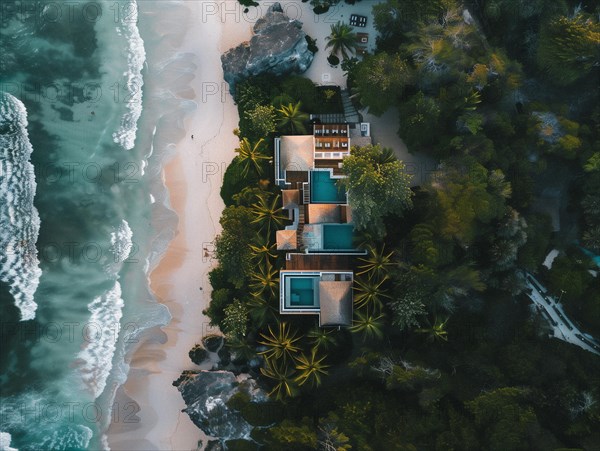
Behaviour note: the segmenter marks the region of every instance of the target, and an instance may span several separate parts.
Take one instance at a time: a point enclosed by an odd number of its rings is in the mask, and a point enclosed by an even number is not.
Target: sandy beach
[[[193,62],[198,68],[184,96],[197,104],[197,108],[185,120],[186,137],[176,144],[175,156],[163,169],[163,181],[169,192],[170,204],[179,219],[176,235],[158,266],[150,275],[150,285],[159,302],[167,306],[172,316],[172,322],[160,331],[150,331],[131,359],[129,377],[117,396],[117,402],[135,401],[139,406],[139,423],[112,423],[108,433],[108,442],[111,450],[195,450],[202,433],[182,410],[186,405],[172,382],[185,370],[196,368],[188,356],[188,351],[205,335],[212,332],[207,319],[202,313],[210,298],[210,287],[207,276],[214,263],[210,257],[213,241],[219,230],[219,218],[224,206],[219,194],[224,169],[233,157],[238,141],[232,132],[238,122],[237,110],[231,97],[222,92],[221,53],[229,48],[229,42],[222,43],[226,25],[201,2],[186,2],[185,7],[189,9],[189,27],[178,49],[179,53],[192,55]],[[227,33],[227,41],[245,39],[232,37],[232,31],[238,29],[249,34],[250,26],[242,27],[233,22]]]

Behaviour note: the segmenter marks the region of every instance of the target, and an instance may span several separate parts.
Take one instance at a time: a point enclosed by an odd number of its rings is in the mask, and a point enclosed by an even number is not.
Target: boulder
[[[248,423],[238,411],[228,407],[227,403],[231,397],[239,393],[244,393],[252,402],[264,402],[268,400],[266,393],[258,387],[256,381],[245,374],[236,375],[228,371],[199,371],[195,372],[187,372],[179,378],[177,387],[181,394],[187,406],[183,411],[187,413],[191,419],[205,434],[223,441],[241,439],[249,439],[253,426]]]
[[[305,72],[313,61],[313,53],[309,50],[306,35],[301,29],[302,23],[297,20],[291,20],[283,11],[279,3],[274,3],[268,10],[264,17],[260,18],[254,26],[254,34],[250,41],[231,49],[221,56],[224,78],[228,82],[231,94],[235,96],[235,85],[242,80],[252,76],[267,73],[277,76]]]

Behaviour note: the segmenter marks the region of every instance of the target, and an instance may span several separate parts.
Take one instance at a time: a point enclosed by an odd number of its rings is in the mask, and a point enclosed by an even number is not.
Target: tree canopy
[[[560,16],[549,21],[541,28],[537,57],[538,63],[548,74],[553,81],[561,85],[568,85],[589,74],[593,68],[600,68],[600,24],[594,16],[580,12],[570,17]]]
[[[362,147],[353,147],[350,156],[344,159],[343,172],[347,177],[341,180],[349,192],[349,200],[355,225],[358,230],[367,230],[376,236],[383,237],[385,233],[384,218],[389,215],[402,216],[404,212],[412,207],[412,192],[410,188],[411,176],[406,173],[404,164],[395,157],[392,150],[376,145],[369,145]]]
[[[229,280],[235,287],[240,288],[244,283],[252,268],[251,259],[251,254],[249,245],[254,238],[255,233],[253,228],[249,226],[254,217],[250,209],[240,206],[232,206],[225,209],[220,220],[223,231],[215,240],[216,250],[216,254],[221,266],[225,271],[228,276]]]
[[[389,108],[396,105],[406,86],[412,82],[412,71],[408,64],[403,60],[399,54],[389,54],[383,52],[365,57],[352,71],[354,83],[353,90],[360,100],[361,104],[368,107],[370,114],[381,115]]]
[[[506,181],[503,173],[499,170],[489,171],[479,163],[461,167],[447,166],[436,174],[430,187],[435,191],[439,209],[438,229],[444,238],[453,238],[457,240],[464,246],[470,245],[479,233],[483,232],[479,224],[489,224],[491,220],[500,218],[506,213],[506,200],[510,197],[511,191],[510,183]]]

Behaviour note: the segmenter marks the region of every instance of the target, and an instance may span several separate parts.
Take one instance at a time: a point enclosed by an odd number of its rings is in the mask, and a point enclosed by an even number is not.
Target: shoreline
[[[195,449],[204,435],[181,410],[186,407],[183,398],[172,384],[183,370],[199,368],[189,360],[188,352],[205,334],[216,332],[202,312],[210,300],[210,286],[207,273],[215,266],[210,258],[205,257],[205,248],[210,247],[220,228],[218,221],[224,206],[219,194],[223,172],[233,157],[238,141],[231,131],[238,126],[237,110],[230,95],[205,95],[205,83],[223,85],[223,79],[220,58],[222,52],[228,48],[226,40],[239,39],[234,35],[240,28],[229,27],[226,34],[218,17],[202,17],[201,4],[192,2],[184,5],[189,11],[188,27],[183,39],[176,47],[177,54],[187,54],[197,68],[187,83],[188,88],[177,93],[182,99],[195,102],[198,108],[187,114],[183,122],[185,137],[175,144],[174,156],[162,167],[162,182],[168,193],[170,208],[179,219],[173,238],[161,260],[149,276],[150,287],[158,302],[169,309],[172,319],[167,326],[146,331],[143,341],[130,357],[128,379],[117,391],[114,402],[124,406],[134,401],[139,407],[135,420],[128,423],[123,419],[112,423],[107,432],[107,442],[112,450]]]
[[[168,325],[147,330],[136,350],[130,354],[129,371],[125,382],[116,392],[115,405],[124,406],[132,402],[137,403],[135,422],[113,422],[107,431],[107,443],[113,451],[176,449],[180,450],[197,449],[199,440],[205,441],[206,437],[181,410],[186,406],[179,392],[172,384],[184,370],[201,369],[188,358],[188,351],[208,333],[220,333],[209,326],[209,320],[202,313],[210,301],[211,289],[207,274],[215,265],[206,255],[220,229],[219,219],[224,206],[219,194],[224,171],[235,155],[238,139],[232,132],[238,125],[238,112],[223,76],[220,58],[224,52],[251,38],[255,21],[238,16],[222,17],[223,4],[228,0],[218,0],[217,11],[206,11],[201,2],[192,2],[179,5],[186,10],[185,22],[180,11],[152,11],[146,16],[154,42],[158,28],[156,23],[184,26],[179,38],[172,40],[169,50],[162,49],[154,64],[167,68],[161,76],[171,83],[168,90],[179,100],[195,106],[176,122],[166,125],[158,132],[170,135],[167,125],[178,129],[184,138],[172,139],[168,159],[158,168],[166,201],[165,206],[177,216],[178,221],[167,249],[148,277],[149,285],[158,303],[168,308],[172,318]],[[320,85],[324,80],[324,72],[330,75],[329,84],[340,84],[344,76],[341,68],[331,68],[326,60],[324,44],[330,28],[313,15],[310,5],[290,0],[281,0],[282,7],[295,6],[306,33],[319,39],[319,57],[303,75]],[[343,4],[335,15],[338,20],[351,11]],[[258,8],[261,17],[266,10]]]

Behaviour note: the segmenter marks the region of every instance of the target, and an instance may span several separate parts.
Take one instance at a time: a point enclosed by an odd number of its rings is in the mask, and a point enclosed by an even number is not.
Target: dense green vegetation
[[[353,219],[356,229],[370,234],[377,239],[383,238],[385,234],[384,218],[392,214],[400,218],[404,211],[412,207],[411,199],[413,194],[409,188],[410,176],[405,173],[405,167],[394,155],[392,149],[382,149],[379,145],[373,146],[369,145],[361,148],[355,148],[345,160],[343,170],[347,178],[341,180],[351,199]]]
[[[259,370],[250,369],[270,393],[274,402],[261,408],[240,397],[230,402],[255,428],[251,437],[265,449],[407,450],[426,449],[453,450],[600,449],[600,359],[591,353],[549,337],[550,327],[525,296],[523,269],[536,274],[584,330],[600,337],[600,279],[589,272],[597,269],[587,252],[600,254],[600,113],[598,93],[599,53],[598,6],[590,2],[489,0],[460,4],[453,0],[386,0],[373,7],[375,23],[381,35],[376,54],[353,60],[348,33],[335,24],[329,48],[340,57],[356,101],[376,115],[397,107],[400,113],[399,134],[412,152],[426,153],[441,163],[429,181],[410,191],[403,167],[390,150],[374,146],[354,149],[343,165],[355,220],[367,255],[357,260],[354,323],[349,330],[318,329],[316,317],[277,315],[278,273],[284,258],[274,250],[274,232],[287,223],[271,176],[272,137],[275,132],[301,133],[307,125],[305,113],[336,111],[340,104],[305,78],[253,79],[239,86],[236,99],[240,113],[240,148],[226,175],[221,193],[227,206],[222,218],[223,232],[216,242],[219,266],[211,272],[212,301],[206,314],[226,333],[234,362],[259,361]],[[541,265],[552,248],[561,251],[550,270]],[[313,6],[326,8],[336,1],[313,0]]]

